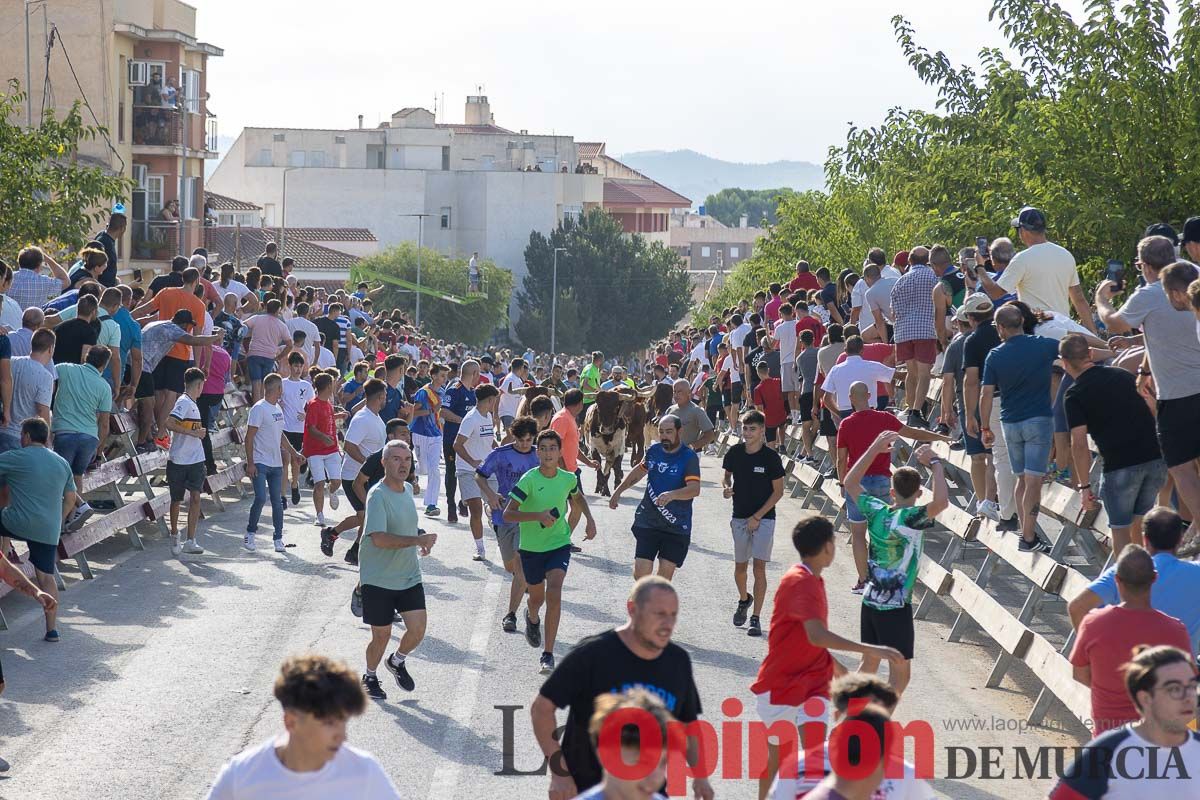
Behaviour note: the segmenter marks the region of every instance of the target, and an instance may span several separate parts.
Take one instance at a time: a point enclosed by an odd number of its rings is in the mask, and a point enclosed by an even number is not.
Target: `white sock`
[[[390,663],[391,663],[395,666],[399,666],[405,662],[405,656],[397,651],[398,652],[393,653],[390,659]]]
[[[484,544],[482,539],[478,539],[480,540],[475,540],[475,545],[478,552],[484,552],[485,549]]]
[[[375,670],[368,668],[366,671],[366,675],[370,677],[377,677],[376,674]]]

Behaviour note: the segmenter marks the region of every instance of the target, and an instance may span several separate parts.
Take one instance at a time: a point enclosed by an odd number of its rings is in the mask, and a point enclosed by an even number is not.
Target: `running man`
[[[453,466],[459,473],[459,487],[462,499],[467,505],[471,530],[476,550],[473,560],[483,561],[485,556],[483,537],[483,508],[482,495],[476,482],[472,479],[475,471],[490,454],[495,444],[495,430],[492,419],[501,394],[495,386],[484,385],[475,390],[476,404],[462,419],[454,444],[454,459]],[[512,422],[510,418],[507,428],[511,428]]]
[[[353,482],[367,457],[382,449],[386,441],[386,427],[379,414],[386,400],[386,384],[381,380],[372,378],[364,386],[364,398],[360,409],[355,414],[348,425],[343,446],[344,455],[340,473],[343,491],[349,501],[354,512],[335,527],[322,528],[320,549],[328,558],[333,555],[334,544],[341,533],[354,529],[361,529],[364,502],[353,492]],[[357,538],[355,543],[345,555],[346,563],[357,564],[359,542]]]
[[[184,393],[179,396],[167,418],[166,427],[172,434],[166,472],[170,495],[169,517],[172,555],[179,556],[181,551],[187,554],[202,554],[205,550],[195,542],[197,524],[200,517],[200,496],[206,477],[203,439],[207,436],[196,401],[202,393],[206,379],[204,371],[193,367],[186,370],[184,378]],[[189,499],[185,537],[179,533],[178,517],[185,493]]]
[[[302,453],[307,460],[310,475],[313,481],[313,501],[316,512],[316,523],[323,528],[328,527],[324,515],[324,501],[327,489],[330,508],[336,510],[339,504],[336,492],[340,481],[341,454],[339,450],[336,428],[337,422],[345,417],[345,412],[335,412],[332,400],[335,393],[334,379],[329,374],[319,373],[313,380],[315,395],[305,404],[302,443]]]
[[[515,633],[517,626],[516,612],[526,591],[526,583],[518,551],[520,524],[504,522],[504,509],[506,500],[519,480],[527,473],[539,467],[538,455],[533,450],[534,440],[539,431],[536,420],[530,417],[519,417],[514,420],[510,429],[514,439],[511,443],[492,450],[477,469],[474,478],[476,485],[490,507],[492,522],[504,567],[512,575],[508,613],[502,618],[502,630]],[[498,486],[493,490],[489,482],[494,477]]]
[[[440,411],[441,403],[439,392],[446,381],[447,367],[436,363],[430,370],[430,383],[418,390],[413,397],[413,408],[410,426],[416,457],[426,481],[424,495],[425,517],[438,517],[440,513],[437,502],[441,487],[440,465],[443,436]]]
[[[366,651],[366,671],[362,678],[363,687],[371,699],[386,699],[387,695],[379,684],[376,670],[389,644],[396,613],[402,618],[404,633],[395,652],[386,660],[385,666],[403,690],[412,692],[416,684],[406,669],[406,659],[424,638],[427,621],[425,596],[418,557],[429,554],[437,539],[437,534],[420,533],[413,493],[406,479],[412,467],[412,452],[403,441],[390,441],[383,450],[384,479],[368,492],[360,555],[360,577],[364,622],[371,626],[371,639]]]
[[[456,524],[459,516],[467,516],[469,512],[463,500],[456,501],[458,485],[458,468],[454,447],[460,425],[467,412],[476,405],[476,389],[480,384],[480,366],[477,361],[468,360],[462,363],[459,377],[449,383],[442,396],[441,416],[443,421],[443,456],[446,464],[445,489],[447,504],[447,522]]]
[[[595,402],[595,397],[600,388],[602,381],[602,367],[604,356],[602,352],[596,350],[592,355],[591,363],[583,371],[580,376],[580,388],[583,393],[583,405],[577,418],[577,423],[581,425],[588,406]]]
[[[284,434],[284,413],[279,404],[282,394],[282,377],[272,372],[263,378],[263,397],[251,408],[247,421],[245,445],[246,462],[245,473],[253,482],[254,494],[243,544],[244,550],[256,552],[255,537],[262,509],[269,497],[272,506],[273,542],[275,552],[282,553],[286,550],[283,540],[284,511],[282,491],[283,464],[285,456],[301,464],[304,458],[297,452]]]
[[[611,510],[617,508],[620,495],[644,476],[648,476],[646,491],[636,510],[632,530],[636,540],[633,574],[636,581],[654,571],[654,560],[659,560],[658,575],[670,581],[676,570],[682,566],[689,548],[692,516],[692,502],[700,493],[700,463],[696,452],[682,443],[680,437],[681,423],[678,417],[668,414],[662,417],[658,426],[660,441],[647,449],[644,461],[633,468],[612,494],[609,503]]]
[[[541,674],[549,674],[554,668],[553,648],[560,619],[563,581],[570,561],[570,531],[567,520],[568,503],[586,517],[585,540],[596,537],[596,525],[579,486],[577,475],[560,468],[561,438],[552,430],[546,430],[537,435],[538,469],[527,472],[512,489],[509,496],[514,502],[506,505],[502,519],[509,523],[520,523],[519,552],[528,590],[528,606],[525,617],[525,637],[532,647],[544,646],[538,667]],[[538,616],[542,603],[546,603],[546,636],[543,644]]]
[[[314,389],[306,371],[305,355],[298,351],[293,351],[287,357],[288,375],[282,380],[282,394],[280,404],[284,414],[283,431],[293,450],[298,453],[302,451],[305,428],[306,405],[314,396]],[[301,498],[299,485],[301,462],[284,460],[282,480],[286,483],[290,482],[290,498],[293,506],[298,506]],[[284,509],[287,509],[287,499],[285,495]]]

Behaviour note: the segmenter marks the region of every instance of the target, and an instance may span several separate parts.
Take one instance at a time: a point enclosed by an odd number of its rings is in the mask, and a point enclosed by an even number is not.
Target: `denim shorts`
[[[983,445],[982,439],[967,434],[966,418],[965,414],[960,410],[958,414],[959,425],[962,432],[961,437],[964,447],[965,455],[972,456],[990,454],[991,450]]]
[[[891,476],[875,475],[865,475],[860,482],[864,493],[890,503]],[[848,521],[856,523],[865,523],[866,519],[861,512],[856,502],[852,502],[847,495],[846,500],[846,511]]]
[[[1161,458],[1144,463],[1103,473],[1099,495],[1106,510],[1110,527],[1119,528],[1131,525],[1134,517],[1144,515],[1157,504],[1157,496],[1167,477],[1167,466]]]
[[[247,367],[249,375],[251,381],[262,381],[268,375],[275,371],[276,363],[274,359],[258,356],[247,356]]]
[[[1053,417],[1035,417],[1018,422],[1002,422],[1003,435],[1008,448],[1010,465],[1014,475],[1044,475],[1048,467],[1053,439]]]
[[[69,463],[73,475],[83,475],[94,457],[99,443],[96,437],[81,433],[66,431],[61,431],[54,434],[53,441],[53,448],[56,453]]]
[[[0,432],[0,453],[21,448],[20,438],[7,433]]]

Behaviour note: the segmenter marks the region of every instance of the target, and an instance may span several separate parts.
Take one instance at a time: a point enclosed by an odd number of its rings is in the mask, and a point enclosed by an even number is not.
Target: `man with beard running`
[[[639,579],[653,572],[655,558],[659,561],[658,574],[669,581],[683,563],[690,545],[692,502],[700,493],[700,465],[697,453],[681,442],[681,420],[676,416],[665,414],[659,423],[660,442],[648,448],[643,462],[632,469],[612,495],[609,504],[611,509],[617,508],[620,495],[644,476],[648,476],[646,492],[635,513],[632,531],[636,540],[634,579]]]
[[[477,402],[476,390],[480,383],[480,364],[474,360],[467,360],[461,365],[459,378],[451,382],[444,392],[441,414],[443,421],[443,456],[446,464],[445,487],[447,506],[447,522],[456,524],[459,516],[466,516],[469,512],[465,501],[469,487],[463,489],[463,500],[456,501],[456,494],[459,487],[457,458],[454,446],[460,424]],[[464,470],[469,474],[472,470]]]

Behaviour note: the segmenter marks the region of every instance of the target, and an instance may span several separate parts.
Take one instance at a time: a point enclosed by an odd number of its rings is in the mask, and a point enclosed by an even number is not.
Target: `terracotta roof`
[[[296,229],[288,229],[288,234],[282,245],[279,258],[292,257],[297,261],[297,269],[349,271],[360,259],[356,256],[316,244],[295,235]],[[234,264],[239,268],[244,269],[255,265],[258,258],[265,250],[265,245],[271,241],[279,242],[278,229],[244,228],[240,228],[240,242],[236,243],[241,255]],[[212,258],[219,262],[235,261],[235,233],[239,230],[233,227],[220,226],[205,228],[206,239]]]
[[[617,206],[640,205],[662,207],[690,207],[692,203],[689,199],[652,180],[640,181],[605,178],[603,204],[607,206],[613,205]]]
[[[516,134],[516,132],[494,125],[475,125],[444,123],[436,123],[435,128],[452,130],[452,132],[459,133],[494,134]]]
[[[377,241],[376,236],[367,228],[338,228],[294,227],[287,229],[287,239],[293,237],[311,242],[347,242],[351,241],[364,242],[372,242]],[[278,241],[283,237],[282,228],[275,227],[265,229]]]
[[[212,208],[217,211],[253,211],[262,210],[262,207],[246,201],[239,200],[212,192],[205,191],[205,201],[211,203]]]
[[[296,269],[293,273],[297,279],[297,285],[302,288],[310,286],[317,288],[324,288],[330,293],[346,289],[349,281],[349,277],[345,280],[313,279],[307,277],[305,272]]]
[[[605,143],[601,142],[576,142],[578,158],[583,159],[594,159],[605,153]]]

